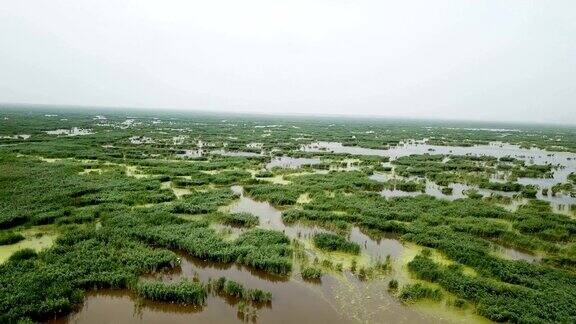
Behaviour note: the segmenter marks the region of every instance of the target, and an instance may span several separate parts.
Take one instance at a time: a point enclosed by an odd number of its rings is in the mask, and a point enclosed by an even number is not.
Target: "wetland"
[[[501,125],[324,118],[257,117],[133,112],[129,115],[102,111],[40,110],[4,107],[0,108],[0,322],[94,323],[243,322],[280,323],[373,323],[576,322],[576,128],[520,125]]]

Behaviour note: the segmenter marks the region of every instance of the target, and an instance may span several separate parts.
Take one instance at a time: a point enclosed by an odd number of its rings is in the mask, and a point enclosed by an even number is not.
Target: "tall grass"
[[[143,298],[156,301],[161,301],[193,305],[204,305],[207,295],[206,288],[200,283],[185,279],[175,283],[168,283],[148,281],[142,281],[137,284],[135,288],[138,295]]]
[[[319,233],[314,235],[313,239],[314,245],[320,249],[327,251],[337,251],[349,253],[354,254],[359,254],[360,250],[360,246],[356,243],[352,242],[348,242],[345,238],[335,234],[325,233]]]

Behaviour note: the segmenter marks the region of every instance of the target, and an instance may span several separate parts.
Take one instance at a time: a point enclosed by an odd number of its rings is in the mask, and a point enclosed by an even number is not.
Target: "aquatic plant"
[[[221,219],[222,223],[232,226],[245,227],[252,227],[257,226],[259,222],[258,217],[248,213],[221,213]]]
[[[556,214],[550,203],[538,200],[539,192],[571,199],[575,177],[573,172],[563,183],[551,182],[547,189],[517,184],[518,177],[548,178],[563,165],[531,163],[527,157],[436,154],[433,147],[425,154],[401,156],[385,165],[389,157],[336,153],[329,149],[316,152],[300,151],[301,146],[317,141],[338,142],[368,154],[383,154],[361,148],[389,149],[414,139],[427,139],[427,144],[469,146],[501,140],[527,147],[537,147],[576,152],[576,133],[570,128],[524,128],[519,132],[457,128],[418,122],[405,123],[377,120],[336,123],[332,120],[282,119],[282,123],[264,118],[238,118],[223,128],[221,118],[199,116],[170,119],[170,127],[159,126],[144,118],[126,127],[124,115],[111,113],[106,126],[97,126],[89,113],[63,113],[62,118],[52,119],[20,108],[1,112],[9,121],[0,118],[0,129],[7,134],[32,134],[29,139],[1,137],[0,162],[0,242],[14,243],[18,232],[37,225],[50,224],[61,234],[53,246],[41,251],[27,250],[15,254],[0,266],[0,322],[41,321],[70,312],[82,302],[85,290],[104,288],[135,288],[141,275],[178,264],[178,258],[169,248],[212,262],[240,264],[271,273],[286,275],[292,270],[292,246],[303,276],[308,268],[343,269],[342,263],[336,263],[328,256],[309,264],[302,247],[292,244],[284,233],[249,228],[236,239],[227,238],[209,226],[216,221],[238,226],[251,226],[257,217],[219,214],[218,208],[230,204],[239,197],[229,189],[232,184],[244,185],[248,196],[282,206],[284,222],[318,225],[339,235],[336,250],[354,225],[375,237],[391,235],[402,242],[416,244],[434,251],[414,257],[408,268],[418,279],[436,284],[402,288],[406,301],[434,297],[436,286],[455,295],[454,306],[471,304],[478,314],[496,321],[523,322],[574,322],[576,254],[576,222],[568,216]],[[483,198],[479,191],[471,190],[468,198],[449,201],[428,196],[383,198],[380,193],[384,188],[422,191],[426,181],[435,182],[446,196],[453,184],[519,193],[505,198],[502,193]],[[319,158],[322,164],[292,169],[264,169],[271,156]],[[367,265],[354,259],[350,270],[364,279],[390,267],[386,261]],[[70,137],[45,134],[44,130],[73,127],[105,129],[86,136]],[[258,141],[267,155],[256,157],[234,157],[211,153],[216,150],[261,152],[246,145]],[[375,171],[388,172],[394,170],[398,181],[377,182],[368,177]],[[529,261],[509,260],[502,248],[521,251]],[[517,202],[523,196],[528,201],[513,212],[496,205]],[[239,300],[240,313],[256,314],[251,301]],[[276,184],[251,177],[255,169],[259,178],[282,176],[286,182]],[[180,153],[201,147],[203,153],[189,158]],[[172,190],[185,187],[190,193],[177,199]],[[250,300],[267,300],[265,292],[254,292]],[[153,141],[134,145],[129,139],[147,137]],[[311,197],[307,204],[295,204],[303,193]],[[437,255],[447,260],[441,263],[434,261]],[[249,289],[242,287],[242,296],[248,296]],[[561,211],[568,214],[575,204]]]
[[[321,269],[317,267],[313,266],[306,266],[302,268],[300,272],[303,279],[308,280],[319,280],[321,277],[323,273]]]
[[[313,241],[316,247],[323,250],[330,251],[336,251],[345,252],[353,254],[358,254],[360,251],[360,247],[357,243],[349,242],[344,238],[340,236],[335,234],[325,233],[318,233],[313,236]]]
[[[414,302],[424,299],[439,300],[442,298],[442,292],[437,288],[432,288],[427,286],[420,283],[414,284],[409,284],[402,287],[399,297],[402,301],[407,303]]]
[[[226,296],[235,298],[240,299],[245,302],[254,303],[258,304],[271,302],[272,298],[272,294],[258,289],[250,289],[246,288],[241,284],[235,281],[227,279],[224,277],[217,278],[219,279],[209,281],[208,287],[212,292]]]
[[[23,235],[19,233],[11,232],[0,232],[0,245],[8,245],[16,243],[25,239]]]
[[[195,282],[185,279],[175,283],[167,283],[151,281],[139,281],[135,288],[138,295],[142,298],[152,300],[194,305],[204,305],[207,295],[206,289],[201,283]]]

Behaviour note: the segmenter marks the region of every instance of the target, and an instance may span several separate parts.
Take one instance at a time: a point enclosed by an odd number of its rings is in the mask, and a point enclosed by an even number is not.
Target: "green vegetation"
[[[5,233],[0,233],[0,245],[7,245],[16,243],[25,239],[23,235],[18,233],[10,232],[3,232]]]
[[[399,297],[402,301],[407,303],[414,302],[424,299],[439,300],[442,298],[442,294],[440,290],[436,288],[432,288],[419,283],[415,284],[412,284],[404,286],[401,291]]]
[[[37,253],[33,249],[27,248],[23,249],[22,249],[15,252],[10,256],[9,261],[13,262],[17,262],[30,259],[37,257]]]
[[[209,289],[213,292],[217,294],[223,295],[229,297],[240,299],[245,302],[256,303],[256,304],[267,303],[272,300],[272,294],[258,289],[247,289],[241,284],[235,281],[221,277],[216,280],[210,280],[208,284]]]
[[[235,199],[236,197],[229,188],[220,188],[211,190],[193,193],[186,196],[170,205],[171,212],[182,214],[206,214],[217,211],[217,207],[228,203]]]
[[[394,291],[398,289],[399,285],[398,281],[395,279],[393,279],[389,281],[388,285],[388,289]]]
[[[222,214],[221,219],[222,223],[232,226],[243,227],[253,227],[258,225],[259,221],[257,217],[253,215],[246,213],[235,213],[229,214],[225,213],[227,214]]]
[[[501,276],[506,276],[507,281],[513,280],[508,285],[493,279],[480,277],[474,277],[464,274],[460,266],[441,266],[425,256],[419,254],[409,265],[410,269],[420,278],[438,283],[447,290],[466,300],[470,300],[476,303],[478,312],[482,315],[494,321],[529,322],[537,321],[560,322],[571,322],[574,318],[573,302],[575,298],[574,289],[566,289],[574,285],[574,277],[556,270],[538,266],[532,269],[525,263],[508,262],[508,269],[501,267],[501,274],[493,273],[496,277]],[[488,258],[486,259],[487,266],[504,266],[503,262]],[[530,271],[536,271],[538,277],[531,277]]]
[[[337,251],[349,253],[354,254],[358,254],[360,251],[360,247],[357,243],[349,242],[344,238],[338,235],[326,233],[319,233],[314,235],[313,240],[315,246],[322,250],[331,251]]]
[[[160,282],[144,281],[140,282],[136,285],[135,289],[139,296],[145,299],[157,301],[171,302],[183,304],[198,305],[203,305],[206,299],[207,295],[206,291],[202,284],[197,282],[193,282],[185,279],[181,281],[171,284]]]
[[[137,279],[138,275],[164,267],[171,266],[177,263],[176,255],[169,251],[152,249],[142,244],[128,240],[119,232],[103,228],[99,230],[74,228],[58,239],[55,247],[37,254],[31,250],[23,250],[14,254],[8,261],[0,265],[0,315],[0,321],[8,321],[27,317],[35,320],[39,320],[70,312],[74,307],[83,300],[83,290],[91,288],[124,288]]]
[[[307,266],[301,269],[301,275],[303,279],[310,280],[318,280],[320,279],[322,275],[322,271],[320,268],[312,266]]]
[[[262,118],[183,115],[130,118],[118,113],[101,120],[88,113],[58,112],[59,118],[44,117],[49,111],[0,110],[0,245],[5,254],[0,269],[0,322],[41,321],[70,313],[82,303],[86,290],[110,288],[132,290],[143,299],[203,306],[210,292],[237,303],[239,317],[254,321],[256,305],[270,303],[271,294],[224,278],[202,283],[185,280],[173,283],[150,281],[141,276],[179,265],[178,251],[220,268],[239,266],[259,278],[289,279],[296,261],[302,279],[316,281],[323,276],[341,276],[349,270],[362,280],[386,280],[390,292],[406,303],[443,300],[457,308],[468,308],[490,320],[508,322],[575,322],[576,282],[575,157],[534,150],[538,157],[522,156],[516,147],[504,154],[499,151],[500,142],[576,153],[576,130],[512,125],[487,131],[480,125],[363,120]],[[225,213],[232,205],[248,202],[248,198],[268,202],[282,211],[282,222],[257,207],[249,213]],[[319,164],[270,168],[268,164],[274,157],[314,158]],[[405,261],[403,252],[378,246],[381,239],[416,247],[422,253]],[[330,149],[301,150],[316,142],[338,142],[355,154],[334,152]],[[69,136],[46,134],[47,130],[75,127],[93,130],[90,135]],[[500,157],[466,153],[465,148],[489,144]],[[390,278],[390,269],[404,269],[407,262],[407,282]],[[34,245],[34,240],[47,234],[57,238],[52,245]],[[306,230],[315,225],[333,233],[310,236]],[[246,197],[240,201],[230,186],[242,186]],[[234,235],[218,232],[219,224],[231,226]],[[325,251],[350,253],[320,253],[308,244],[309,237],[316,248]],[[425,141],[429,146],[422,149],[411,140]],[[396,148],[397,157],[379,150]],[[227,156],[250,151],[258,156]],[[381,261],[388,252],[396,256]],[[11,135],[30,134],[28,139]],[[357,231],[366,236],[360,242]]]

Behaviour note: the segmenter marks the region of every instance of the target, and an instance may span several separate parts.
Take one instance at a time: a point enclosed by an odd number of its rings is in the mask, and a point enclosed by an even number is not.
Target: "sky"
[[[561,123],[576,124],[576,0],[470,0],[375,1],[351,0],[228,1],[66,0],[0,0],[0,102],[124,107],[264,113],[339,115]]]

